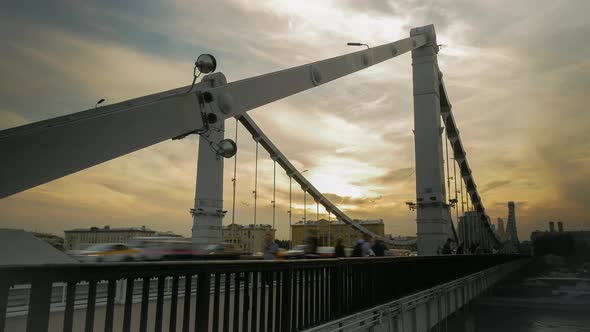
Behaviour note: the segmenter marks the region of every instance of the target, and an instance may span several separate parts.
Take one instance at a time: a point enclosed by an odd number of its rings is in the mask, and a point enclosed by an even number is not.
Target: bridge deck
[[[172,322],[177,328],[191,323],[196,331],[219,330],[226,321],[233,325],[231,330],[259,330],[288,331],[302,330],[330,322],[395,300],[443,284],[510,262],[523,260],[521,256],[481,255],[457,256],[358,258],[305,260],[297,261],[179,262],[56,265],[0,267],[0,331],[14,331],[15,324],[26,325],[26,331],[46,331],[61,323],[65,326],[62,331],[76,331],[83,323],[87,331],[100,330],[111,331],[119,326],[142,330],[163,330],[154,327],[160,326],[166,331]],[[17,285],[31,285],[27,317],[6,317],[10,288]],[[66,283],[64,310],[51,312],[53,283]],[[97,285],[104,280],[108,281],[106,299],[97,294]],[[84,292],[84,304],[76,303],[76,285]],[[172,292],[165,293],[166,280],[172,278]],[[192,295],[192,290],[196,290],[196,296]],[[241,291],[233,292],[232,287]],[[186,296],[173,296],[180,293]]]

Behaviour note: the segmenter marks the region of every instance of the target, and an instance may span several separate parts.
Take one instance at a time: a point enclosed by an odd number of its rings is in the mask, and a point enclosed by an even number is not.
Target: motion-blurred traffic
[[[271,234],[266,234],[263,247],[258,251],[246,252],[240,249],[235,243],[221,243],[208,245],[200,248],[194,245],[190,239],[179,237],[156,236],[148,237],[136,237],[131,239],[126,243],[103,243],[93,245],[83,250],[74,250],[67,252],[73,257],[82,262],[131,262],[154,261],[205,260],[255,260],[259,259],[272,260],[288,260],[305,259],[386,256],[410,256],[415,254],[409,250],[399,249],[389,249],[379,240],[372,241],[367,237],[359,238],[353,247],[345,247],[342,240],[338,238],[336,246],[318,246],[318,239],[311,237],[307,238],[306,243],[293,246],[289,248],[289,242],[284,249],[275,242]]]

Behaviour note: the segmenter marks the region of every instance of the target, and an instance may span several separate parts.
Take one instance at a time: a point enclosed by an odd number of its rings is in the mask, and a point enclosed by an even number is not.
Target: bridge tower
[[[223,181],[224,157],[214,148],[220,141],[224,139],[224,120],[218,120],[209,124],[209,130],[199,137],[199,143],[197,167],[196,189],[194,207],[191,211],[193,217],[192,238],[193,244],[199,247],[203,247],[210,244],[217,244],[222,242],[222,223],[225,212],[223,209]],[[210,87],[216,87],[227,83],[224,75],[220,73],[213,73],[205,76],[202,81]],[[212,113],[216,115],[218,119],[223,119],[216,109],[212,108]]]
[[[414,113],[415,156],[417,204],[417,223],[418,251],[419,255],[436,255],[438,247],[443,245],[448,237],[452,239],[451,216],[446,197],[442,143],[442,134],[439,85],[442,74],[439,70],[437,62],[438,49],[435,30],[433,25],[411,29],[410,36],[423,34],[427,36],[427,43],[421,47],[412,50]]]

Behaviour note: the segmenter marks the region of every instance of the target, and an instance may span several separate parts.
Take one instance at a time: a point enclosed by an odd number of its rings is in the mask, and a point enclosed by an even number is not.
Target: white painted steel
[[[411,37],[372,48],[284,70],[235,82],[209,90],[214,96],[221,111],[229,117],[239,114],[331,81],[361,70],[412,50],[425,44],[426,40],[425,36],[416,34]],[[367,60],[366,64],[363,59]]]
[[[102,107],[0,131],[0,155],[2,159],[0,166],[0,198],[6,197],[165,140],[183,135],[202,128],[201,108],[194,93],[185,94],[189,86],[179,88]],[[328,82],[366,68],[406,52],[425,43],[424,36],[418,35],[366,50],[352,53],[239,81],[210,89],[214,99],[206,108],[220,112],[221,120]],[[194,87],[193,92],[205,90],[201,82]]]
[[[414,121],[417,209],[417,225],[418,251],[419,255],[436,255],[439,247],[443,246],[447,238],[452,238],[451,217],[447,203],[443,160],[442,139],[439,87],[439,70],[437,62],[437,55],[438,49],[434,27],[430,25],[424,27],[412,29],[410,35],[426,35],[428,40],[425,46],[412,50],[414,110]]]
[[[194,94],[182,95],[178,89],[135,99],[120,103],[9,129],[0,132],[0,199],[93,166],[137,150],[194,130],[202,127],[201,114],[196,106],[196,98]]]
[[[387,303],[307,330],[307,332],[334,332],[369,331],[373,332],[388,331],[401,331],[424,332],[428,331],[439,323],[443,321],[450,315],[460,309],[484,291],[513,272],[525,265],[529,260],[523,259],[487,269],[470,275]]]
[[[380,239],[389,244],[399,244],[403,245],[408,243],[399,243],[389,238],[385,238],[372,232],[360,224],[352,222],[353,220],[332,203],[300,173],[286,157],[272,142],[258,126],[250,116],[245,113],[235,116],[249,132],[253,137],[257,137],[258,141],[263,148],[270,154],[271,158],[277,162],[283,170],[313,197],[314,201],[321,205],[330,213],[335,215],[338,220],[340,220],[356,229],[362,233],[370,235],[372,237]]]
[[[216,146],[220,141],[224,139],[224,121],[218,112],[212,112],[218,116],[218,122],[210,124],[210,128],[199,140],[198,159],[194,208],[193,212],[192,241],[195,246],[202,247],[212,244],[218,244],[222,242],[222,223],[225,213],[223,210],[223,180],[224,158],[217,151]],[[212,87],[220,86],[226,84],[225,77],[217,73],[205,76],[202,82]]]

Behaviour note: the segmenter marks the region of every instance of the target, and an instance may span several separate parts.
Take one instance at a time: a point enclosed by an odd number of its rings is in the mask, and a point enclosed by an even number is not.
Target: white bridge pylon
[[[483,220],[488,220],[479,196],[454,122],[436,61],[437,48],[434,27],[430,25],[412,30],[410,37],[372,48],[308,64],[229,83],[222,73],[209,74],[193,86],[187,86],[22,126],[0,131],[0,199],[110,160],[168,139],[181,138],[194,132],[200,135],[197,182],[194,212],[193,239],[198,244],[220,242],[223,213],[223,159],[220,153],[208,148],[213,145],[218,146],[223,138],[222,130],[225,119],[236,117],[246,126],[257,128],[245,112],[272,102],[323,84],[366,68],[412,50],[414,73],[414,93],[416,132],[416,162],[418,238],[426,239],[419,247],[420,254],[434,254],[433,248],[450,236],[449,208],[444,191],[444,173],[442,177],[442,188],[434,186],[441,182],[437,167],[436,174],[427,174],[425,160],[443,163],[440,148],[440,118],[444,119],[455,157],[460,164],[461,172],[474,207]],[[320,203],[341,220],[348,223],[350,219],[312,186],[287,160],[279,162],[280,151],[271,149],[271,153],[288,173]],[[360,225],[351,224],[363,233],[371,233]],[[425,194],[438,193],[425,199]],[[266,147],[275,146],[269,140]]]

